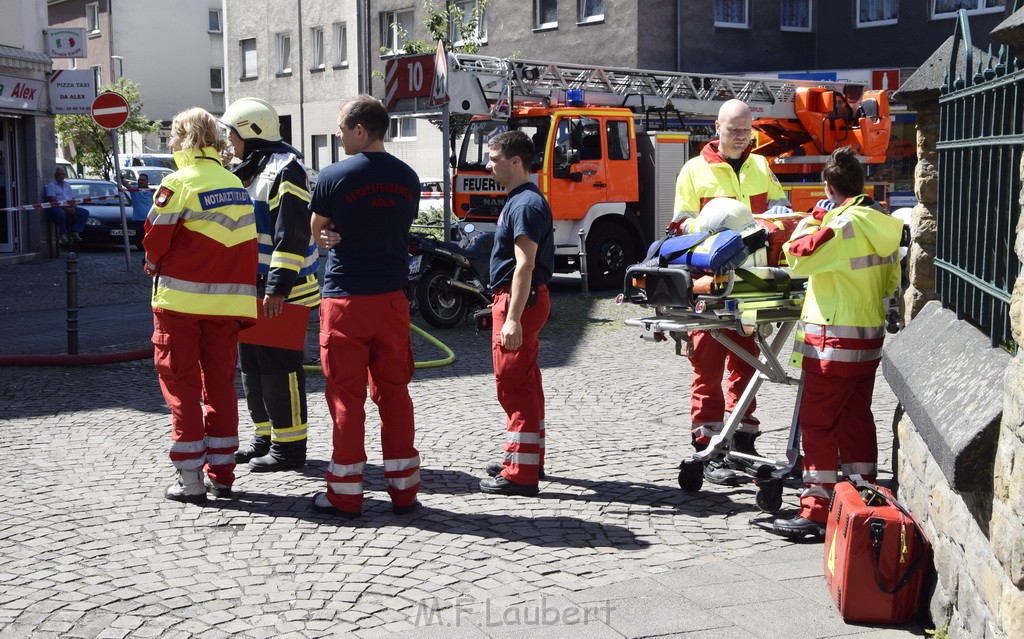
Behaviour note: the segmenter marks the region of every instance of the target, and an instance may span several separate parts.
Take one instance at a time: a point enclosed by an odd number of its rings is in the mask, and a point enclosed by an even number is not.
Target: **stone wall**
[[[988,452],[994,445],[994,456],[975,489],[957,491],[935,456],[946,442],[935,442],[934,433],[915,427],[914,416],[908,412],[896,425],[901,455],[898,460],[899,496],[920,521],[934,548],[935,583],[927,606],[935,628],[947,627],[949,638],[1006,639],[1024,638],[1024,347],[1006,363],[1002,373],[1002,415],[991,444],[981,447]],[[917,315],[928,301],[935,299],[933,265],[935,234],[937,108],[919,110],[917,192],[920,203],[914,210],[912,220],[914,242],[909,257],[909,287],[904,299],[908,319]],[[1015,283],[1011,308],[1012,331],[1016,344],[1024,344],[1024,275]],[[1014,250],[1024,262],[1024,215],[1018,222]],[[980,378],[965,375],[963,385],[984,383]],[[930,397],[929,402],[956,402],[956,397]],[[938,349],[921,337],[921,349]],[[896,393],[902,402],[911,399]],[[1024,159],[1020,167],[1024,176]]]

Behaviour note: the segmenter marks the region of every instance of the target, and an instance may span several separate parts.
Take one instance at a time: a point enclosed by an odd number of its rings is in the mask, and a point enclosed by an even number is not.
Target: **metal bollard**
[[[579,270],[581,275],[582,291],[582,295],[587,296],[589,295],[589,286],[587,274],[587,257],[585,245],[586,243],[586,234],[583,228],[578,231],[579,243],[579,255],[580,265]]]
[[[71,355],[78,355],[78,298],[77,291],[78,257],[76,252],[68,250],[66,261],[66,280],[67,302],[67,352]]]

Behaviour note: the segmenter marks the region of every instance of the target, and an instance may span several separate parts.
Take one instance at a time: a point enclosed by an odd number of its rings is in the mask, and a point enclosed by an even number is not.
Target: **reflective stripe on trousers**
[[[539,334],[548,318],[550,310],[550,296],[546,285],[538,288],[536,303],[523,311],[520,321],[522,329],[522,345],[513,352],[501,346],[501,328],[504,324],[511,296],[507,289],[495,293],[492,308],[492,356],[498,402],[506,413],[506,438],[503,448],[507,463],[501,474],[509,480],[525,484],[538,484],[539,470],[544,461],[544,396],[542,374],[538,363],[539,349]]]

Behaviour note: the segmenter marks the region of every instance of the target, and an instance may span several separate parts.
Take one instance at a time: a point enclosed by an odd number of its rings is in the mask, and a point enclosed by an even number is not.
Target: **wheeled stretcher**
[[[704,465],[711,460],[739,462],[731,465],[750,475],[758,487],[756,504],[763,512],[775,512],[781,507],[783,480],[799,470],[800,460],[799,405],[802,392],[802,377],[789,376],[779,358],[799,319],[804,297],[805,279],[797,279],[784,267],[733,268],[710,275],[683,265],[664,265],[655,260],[627,268],[621,300],[655,309],[655,316],[625,320],[626,325],[641,328],[641,337],[650,341],[675,340],[679,353],[689,331],[705,331],[731,351],[755,368],[756,373],[742,393],[738,404],[727,419],[721,432],[713,436],[707,447],[681,463],[678,481],[683,491],[694,492],[702,487]],[[794,385],[798,388],[784,461],[732,451],[732,440],[748,407],[765,381]],[[754,335],[762,353],[757,359],[723,333],[721,329],[733,329],[745,335]]]

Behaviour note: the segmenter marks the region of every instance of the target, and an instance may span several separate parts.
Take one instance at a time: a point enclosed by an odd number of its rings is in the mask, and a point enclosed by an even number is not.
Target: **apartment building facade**
[[[335,136],[338,109],[343,99],[360,93],[360,75],[358,52],[362,46],[358,29],[357,9],[362,1],[300,0],[294,3],[275,0],[225,0],[229,39],[227,63],[229,97],[233,100],[243,97],[259,97],[273,104],[281,116],[283,137],[302,152],[309,169],[318,170],[345,156]]]
[[[221,0],[176,0],[172,3],[156,0],[47,0],[46,7],[50,28],[82,28],[86,29],[87,47],[85,58],[55,58],[52,69],[89,69],[93,71],[97,88],[125,76],[138,84],[144,115],[163,124],[160,132],[144,139],[139,136],[125,136],[121,151],[128,153],[167,152],[170,119],[177,113],[195,105],[217,114],[222,113],[226,106],[224,14]]]
[[[46,25],[45,7],[34,0],[13,0],[5,3],[0,29],[0,258],[17,253],[32,253],[39,247],[42,215],[40,211],[15,208],[39,202],[44,183],[51,179],[54,169],[54,120],[50,110],[47,86],[50,61],[44,36]]]

